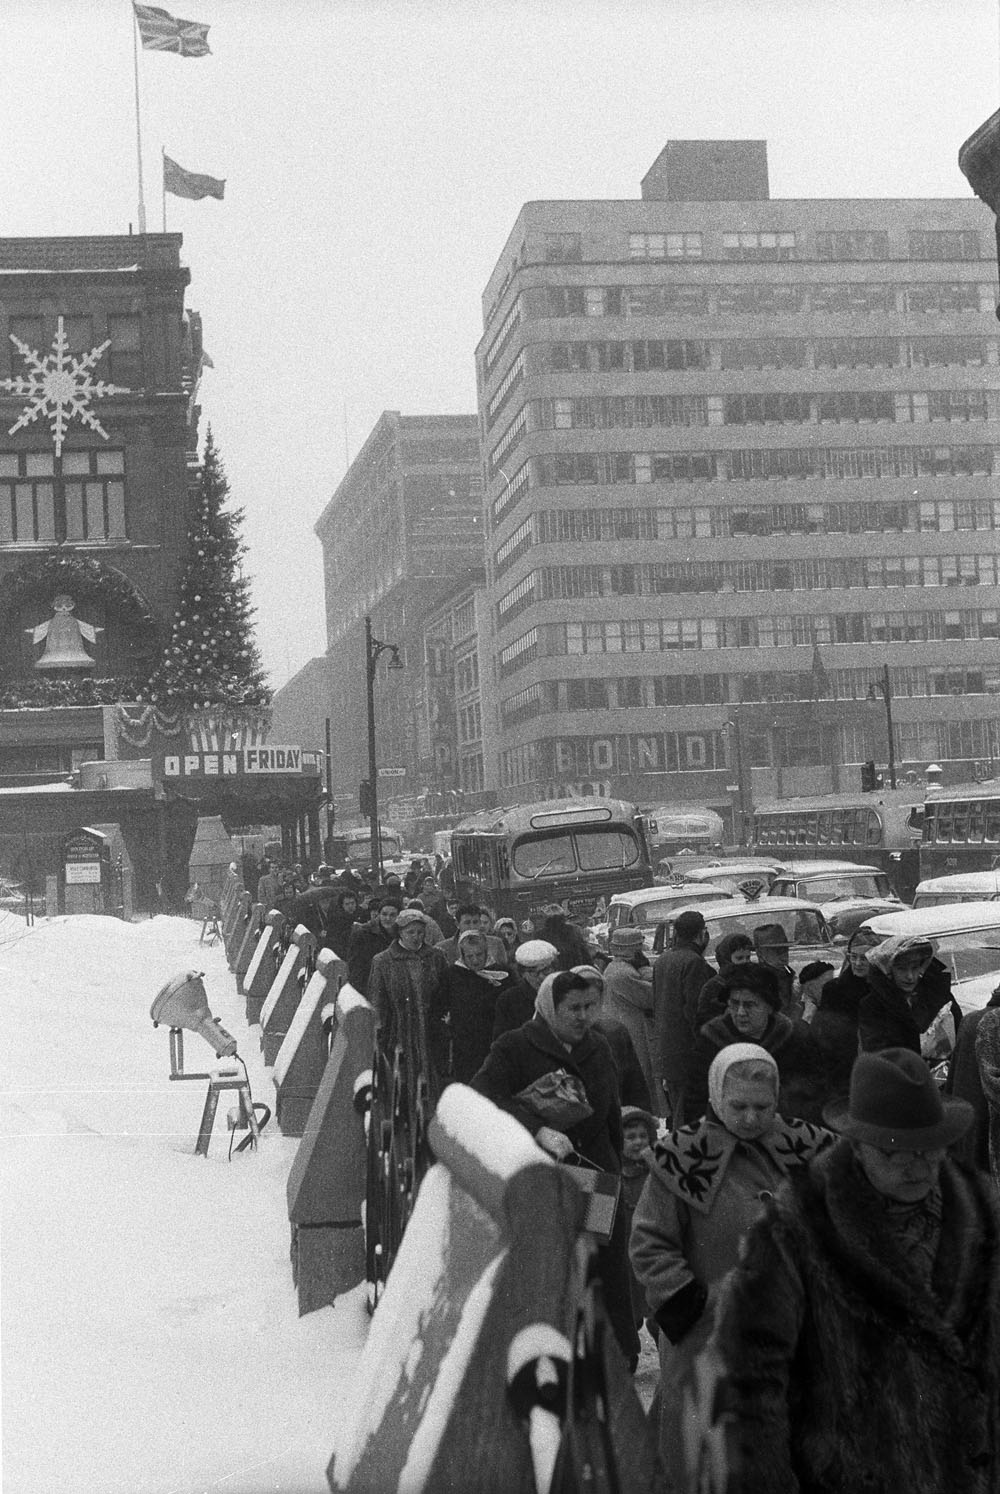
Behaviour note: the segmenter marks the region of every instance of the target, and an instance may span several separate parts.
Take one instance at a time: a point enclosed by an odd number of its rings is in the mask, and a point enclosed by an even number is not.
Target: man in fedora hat
[[[748,1234],[743,1255],[720,1304],[715,1338],[729,1376],[738,1435],[741,1494],[841,1494],[863,1488],[868,1494],[923,1490],[937,1494],[991,1494],[1000,1487],[1000,1240],[988,1182],[952,1162],[946,1151],[971,1125],[973,1108],[961,1100],[942,1099],[927,1064],[908,1048],[890,1048],[858,1057],[852,1072],[849,1099],[828,1104],[824,1117],[841,1139],[783,1188]]]

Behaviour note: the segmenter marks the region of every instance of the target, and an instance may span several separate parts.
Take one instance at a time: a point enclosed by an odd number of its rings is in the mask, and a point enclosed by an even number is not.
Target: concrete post
[[[334,1017],[337,994],[347,977],[347,966],[330,950],[324,949],[318,953],[316,968],[310,977],[277,1055],[273,1075],[276,1091],[275,1119],[282,1134],[294,1137],[302,1136],[328,1060],[330,1046],[327,1037],[326,1011]]]
[[[260,1013],[261,1033],[261,1046],[265,1065],[273,1065],[300,1001],[314,961],[317,945],[316,937],[303,925],[299,925],[294,932],[283,960]]]
[[[286,921],[283,914],[276,909],[272,909],[267,914],[245,977],[244,992],[246,999],[246,1019],[249,1026],[260,1020],[260,1013],[278,969],[277,955]]]

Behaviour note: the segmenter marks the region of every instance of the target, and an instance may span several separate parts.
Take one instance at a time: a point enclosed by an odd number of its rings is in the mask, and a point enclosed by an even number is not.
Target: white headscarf
[[[765,1065],[773,1070],[776,1100],[779,1092],[778,1066],[772,1055],[765,1049],[757,1044],[740,1042],[727,1045],[717,1053],[710,1066],[708,1076],[709,1100],[714,1113],[719,1116],[727,1073],[734,1064],[751,1061]]]

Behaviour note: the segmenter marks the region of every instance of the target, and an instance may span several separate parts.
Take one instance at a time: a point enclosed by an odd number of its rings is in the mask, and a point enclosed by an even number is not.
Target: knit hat
[[[753,963],[730,967],[720,981],[720,995],[726,1003],[734,991],[745,990],[765,1001],[775,1012],[781,1009],[781,991],[775,973],[767,966]]]
[[[641,929],[629,927],[619,927],[612,932],[609,943],[610,953],[630,953],[644,947],[644,937]]]
[[[530,939],[519,945],[514,954],[515,962],[521,967],[527,969],[540,969],[550,964],[558,957],[558,951],[552,944],[547,941],[539,939]]]
[[[427,927],[429,920],[423,912],[416,908],[409,906],[400,911],[397,916],[396,923],[397,928],[405,926],[410,923],[418,921]],[[386,906],[385,901],[381,906]]]
[[[947,1147],[966,1133],[974,1120],[973,1107],[965,1100],[943,1099],[928,1065],[916,1054],[906,1048],[888,1048],[878,1052],[860,1054],[852,1069],[849,1099],[830,1102],[822,1112],[826,1123],[849,1139],[892,1150],[928,1150]]]

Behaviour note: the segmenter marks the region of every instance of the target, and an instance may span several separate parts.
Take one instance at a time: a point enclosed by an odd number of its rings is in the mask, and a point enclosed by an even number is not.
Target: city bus
[[[929,792],[926,802],[920,851],[921,880],[957,873],[988,871],[1000,865],[1000,781],[982,784],[967,784]]]
[[[754,854],[772,854],[785,859],[841,859],[876,867],[887,874],[894,892],[905,901],[910,902],[920,875],[920,840],[924,809],[922,787],[880,791],[876,794],[831,795],[783,800],[759,806],[752,816],[752,838]]]
[[[720,815],[711,809],[663,804],[650,810],[647,819],[650,848],[653,859],[691,853],[698,854],[719,853],[724,843],[724,823]]]
[[[642,814],[634,804],[606,798],[552,800],[483,811],[462,821],[452,832],[451,846],[456,895],[462,900],[485,904],[498,916],[512,916],[519,922],[540,916],[544,907],[557,902],[572,916],[587,918],[615,893],[654,885]]]

